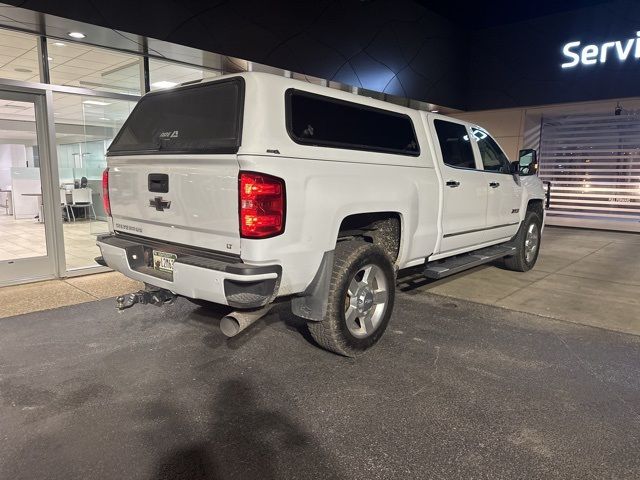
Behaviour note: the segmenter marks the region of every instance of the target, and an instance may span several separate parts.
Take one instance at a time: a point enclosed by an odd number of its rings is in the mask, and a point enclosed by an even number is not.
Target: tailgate
[[[113,158],[110,162],[109,184],[114,230],[169,242],[235,254],[240,254],[238,210],[238,179],[239,167],[236,154],[216,155],[138,156]]]
[[[244,98],[244,80],[238,76],[146,94],[139,102],[108,149],[109,189],[114,230],[164,241],[235,254],[240,254],[238,207],[238,166],[237,154],[241,139]]]

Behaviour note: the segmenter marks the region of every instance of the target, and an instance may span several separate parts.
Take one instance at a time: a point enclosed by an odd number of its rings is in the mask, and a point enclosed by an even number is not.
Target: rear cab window
[[[244,80],[240,76],[228,79],[198,84],[174,90],[169,90],[148,94],[140,100],[108,149],[108,155],[200,153],[220,154],[229,153],[237,153],[241,143],[242,122],[244,99]]]
[[[346,101],[295,89],[288,89],[286,93],[286,127],[289,135],[297,144],[359,150],[415,156],[420,155],[420,148],[412,121],[408,115]]]

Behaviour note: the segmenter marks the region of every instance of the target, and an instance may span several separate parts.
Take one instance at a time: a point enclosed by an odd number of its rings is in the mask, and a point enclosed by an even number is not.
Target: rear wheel
[[[504,263],[507,269],[511,270],[524,272],[530,270],[535,264],[537,260],[539,252],[541,239],[541,229],[542,221],[538,214],[532,211],[528,211],[523,222],[520,227],[514,240],[514,244],[516,248],[515,254],[504,259]]]
[[[345,356],[356,356],[374,345],[380,338],[388,325],[393,308],[395,288],[395,275],[393,266],[388,256],[378,246],[360,241],[346,241],[338,243],[334,255],[334,263],[330,284],[326,313],[322,322],[308,322],[309,331],[318,344],[326,349]]]

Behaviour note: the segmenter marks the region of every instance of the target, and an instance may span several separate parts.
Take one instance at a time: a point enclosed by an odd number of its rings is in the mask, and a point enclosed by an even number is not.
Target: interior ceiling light
[[[80,39],[82,39],[86,37],[87,36],[83,33],[79,32],[69,32],[68,35],[69,36],[73,38]]]
[[[50,62],[54,60],[52,57],[48,57],[48,61]]]
[[[54,42],[53,44],[54,46],[63,47],[67,45],[61,42]]]
[[[177,82],[165,81],[158,81],[160,82],[155,82],[151,84],[151,87],[161,89],[170,88],[174,87],[179,84],[175,83]]]
[[[104,106],[111,105],[111,103],[104,102],[100,101],[92,100],[87,100],[83,101],[83,104],[100,106]]]
[[[439,110],[436,109],[434,110],[429,111],[432,113],[439,113]]]

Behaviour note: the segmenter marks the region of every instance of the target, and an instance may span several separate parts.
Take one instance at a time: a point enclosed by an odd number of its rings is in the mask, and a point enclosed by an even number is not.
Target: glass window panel
[[[406,115],[300,91],[287,90],[287,113],[289,133],[297,143],[342,148],[414,155],[418,155],[420,151],[411,119]]]
[[[183,89],[160,92],[145,96],[140,102],[113,143],[109,153],[122,154],[158,152],[168,154],[177,152],[224,153],[236,153],[239,147],[243,98],[243,82],[239,79],[234,78],[215,82],[194,85]]]
[[[465,125],[441,120],[435,120],[434,123],[440,146],[444,163],[454,167],[475,169],[476,167],[473,151]]]
[[[217,77],[223,74],[219,71],[187,66],[160,60],[149,59],[150,85],[151,90],[156,90],[173,87],[182,83]]]
[[[137,95],[141,95],[141,67],[142,57],[107,50],[77,43],[48,40],[48,49],[51,83],[79,87],[103,91]]]
[[[38,39],[36,36],[8,30],[0,30],[0,78],[23,81],[40,82],[40,77],[38,61],[38,50],[37,45]]]
[[[38,140],[36,128],[36,117],[34,104],[30,102],[0,99],[0,262],[46,256],[47,252],[44,218],[42,204],[41,175],[38,158]]]
[[[483,130],[475,128],[472,128],[473,139],[477,142],[483,163],[484,170],[506,173],[510,173],[509,161],[495,141]]]
[[[134,102],[95,97],[55,93],[53,99],[56,136],[56,148],[58,158],[61,206],[60,212],[63,217],[65,253],[68,270],[95,266],[94,258],[99,255],[99,250],[95,245],[95,235],[107,232],[106,217],[102,203],[101,175],[106,165],[105,152],[134,106]]]

